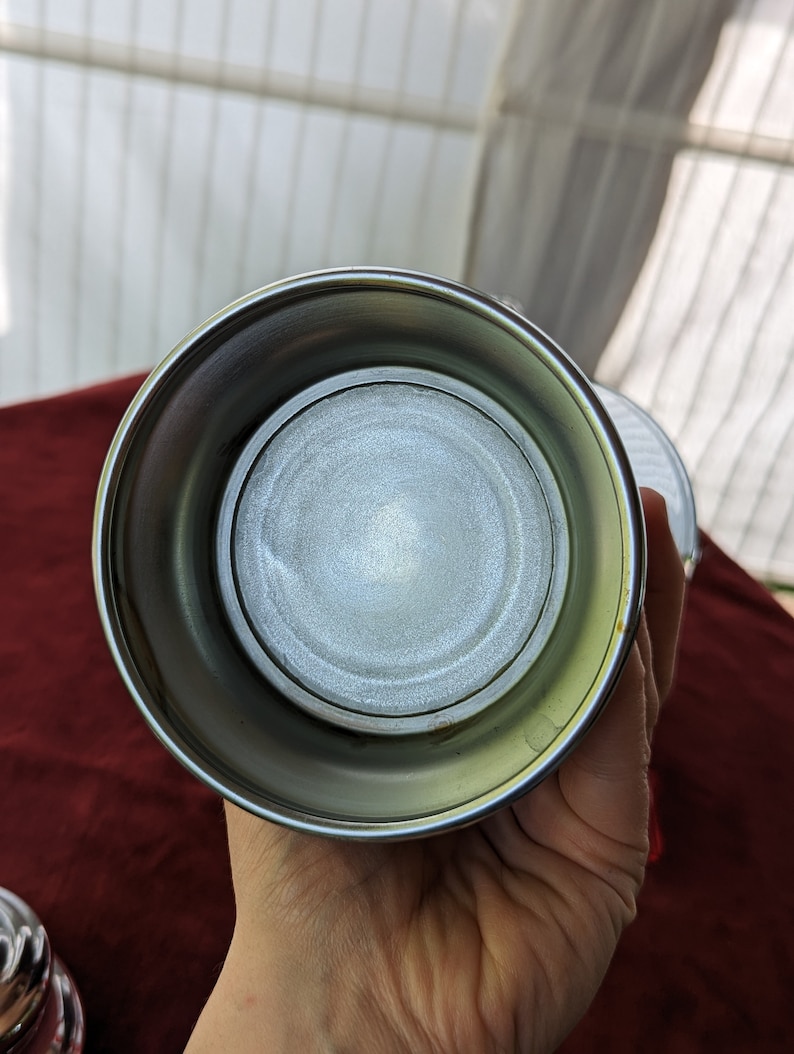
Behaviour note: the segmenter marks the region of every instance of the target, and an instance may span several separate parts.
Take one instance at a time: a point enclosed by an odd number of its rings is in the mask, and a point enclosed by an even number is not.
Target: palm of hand
[[[259,1050],[418,1052],[552,1051],[580,1017],[600,983],[623,928],[633,917],[647,853],[648,766],[652,728],[672,680],[683,594],[683,574],[661,500],[650,492],[643,495],[650,548],[644,617],[622,677],[604,714],[557,773],[510,807],[469,828],[423,841],[383,844],[330,841],[279,828],[228,805],[226,814],[237,907],[235,934],[224,968],[188,1047],[191,1054],[220,1049]]]
[[[323,1032],[340,1038],[340,1050],[363,1032],[378,1037],[372,1049],[395,1051],[505,1051],[553,1049],[583,1013],[602,978],[623,928],[632,919],[647,852],[647,790],[648,730],[659,702],[655,684],[636,644],[616,698],[588,739],[588,744],[531,794],[476,826],[444,836],[409,843],[366,845],[324,840],[272,827],[264,840],[260,821],[230,808],[230,837],[238,880],[238,926],[262,926],[263,917],[279,947],[289,947],[296,962],[321,962],[324,976],[313,998],[323,1003]],[[644,628],[640,636],[643,652],[648,644]],[[252,885],[247,879],[254,873],[264,877]]]

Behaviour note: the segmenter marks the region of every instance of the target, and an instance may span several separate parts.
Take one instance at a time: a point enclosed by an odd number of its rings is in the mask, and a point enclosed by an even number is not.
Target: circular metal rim
[[[98,487],[92,552],[95,586],[102,626],[112,655],[127,688],[150,728],[167,749],[196,777],[231,802],[264,818],[315,834],[389,840],[433,834],[476,821],[515,800],[557,768],[592,725],[610,697],[625,664],[639,620],[645,581],[645,538],[642,511],[628,458],[615,428],[584,374],[546,335],[509,306],[456,282],[417,272],[375,268],[348,268],[314,272],[277,282],[240,299],[216,314],[183,339],[148,377],[128,408],[111,443]],[[329,284],[339,288],[388,287],[395,291],[412,291],[461,307],[486,318],[543,351],[544,365],[562,380],[581,409],[599,443],[608,447],[616,490],[615,497],[623,516],[624,543],[634,555],[634,560],[625,560],[624,599],[615,635],[617,642],[603,661],[595,693],[576,721],[575,734],[556,742],[519,772],[502,780],[498,789],[474,796],[457,805],[406,818],[364,819],[306,813],[303,809],[267,798],[213,767],[184,736],[176,724],[166,719],[127,647],[124,629],[115,606],[111,533],[114,506],[127,461],[135,445],[137,432],[154,402],[202,342],[232,325],[247,310],[329,291]]]

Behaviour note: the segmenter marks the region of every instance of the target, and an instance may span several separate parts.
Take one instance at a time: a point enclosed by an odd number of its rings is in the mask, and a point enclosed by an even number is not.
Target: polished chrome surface
[[[0,889],[0,1054],[78,1054],[82,1054],[85,1036],[84,1012],[78,991],[68,971],[57,957],[52,955],[48,936],[40,920],[25,902],[8,890]]]
[[[700,556],[700,536],[697,522],[695,500],[689,475],[674,444],[661,427],[649,414],[626,395],[596,383],[594,389],[606,408],[616,427],[628,456],[638,486],[653,488],[665,498],[671,531],[688,574],[692,573]]]
[[[626,658],[638,620],[644,580],[644,531],[637,490],[615,428],[586,379],[558,348],[514,310],[453,282],[413,273],[352,269],[300,276],[257,292],[222,311],[184,340],[148,379],[130,407],[111,446],[98,490],[93,565],[100,611],[113,656],[136,702],[155,733],[191,771],[225,796],[257,814],[314,832],[390,839],[428,833],[477,819],[527,790],[559,764],[604,707]],[[469,656],[487,640],[476,662]]]
[[[84,1011],[81,999],[73,978],[60,959],[56,956],[53,962],[52,979],[52,989],[50,997],[52,1008],[51,1020],[54,1027],[47,1029],[42,1025],[40,1033],[45,1042],[40,1051],[37,1047],[31,1048],[29,1054],[80,1054],[84,1049],[86,1036]]]
[[[2,1054],[13,1049],[35,1025],[46,1001],[50,980],[50,944],[42,924],[25,902],[8,890],[0,889],[0,1050]]]

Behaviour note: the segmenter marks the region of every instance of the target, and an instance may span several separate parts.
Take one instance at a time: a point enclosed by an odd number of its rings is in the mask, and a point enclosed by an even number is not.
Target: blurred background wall
[[[512,298],[592,376],[625,392],[653,413],[677,444],[693,478],[701,525],[750,570],[769,581],[794,583],[794,4],[789,0],[264,0],[6,0],[0,4],[0,402],[28,399],[152,367],[189,329],[240,295],[287,274],[336,265],[381,264],[433,271]]]

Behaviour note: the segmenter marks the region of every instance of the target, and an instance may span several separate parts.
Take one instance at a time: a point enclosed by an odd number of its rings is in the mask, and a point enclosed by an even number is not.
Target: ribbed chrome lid
[[[80,997],[71,975],[57,956],[52,955],[49,938],[40,920],[27,903],[9,890],[0,888],[0,1054],[81,1054],[84,1048],[85,1031],[84,1012]]]
[[[50,983],[51,965],[50,945],[45,929],[35,914],[24,901],[8,890],[0,889],[0,1052],[6,1054],[24,1039],[37,1023],[47,998]]]

